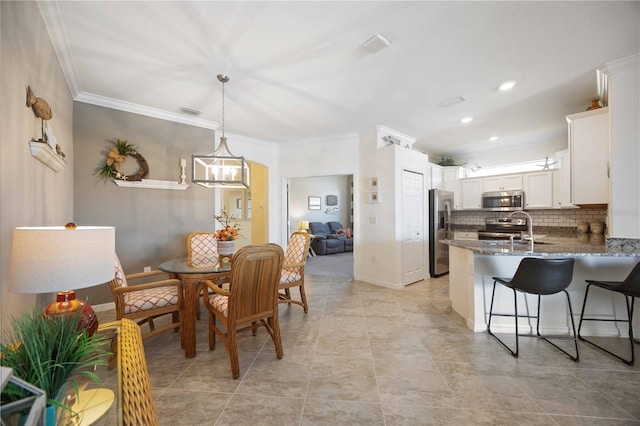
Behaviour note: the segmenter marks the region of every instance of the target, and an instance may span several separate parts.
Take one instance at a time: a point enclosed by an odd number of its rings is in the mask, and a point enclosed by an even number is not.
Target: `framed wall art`
[[[380,195],[379,191],[370,191],[369,194],[369,203],[371,204],[375,204],[380,203]]]
[[[308,209],[311,210],[320,210],[321,208],[321,197],[317,196],[309,196],[308,199]]]
[[[378,190],[380,187],[379,182],[379,178],[377,177],[371,177],[373,178],[369,178],[369,190]]]

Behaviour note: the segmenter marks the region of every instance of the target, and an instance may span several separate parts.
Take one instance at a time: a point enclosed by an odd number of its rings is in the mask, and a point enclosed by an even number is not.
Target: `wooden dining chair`
[[[114,299],[117,319],[127,318],[136,321],[138,325],[148,323],[150,332],[143,334],[143,340],[165,331],[172,329],[179,331],[182,325],[181,314],[183,307],[183,292],[181,280],[175,279],[163,279],[131,286],[128,281],[143,279],[147,280],[151,277],[162,276],[166,277],[167,273],[157,270],[126,275],[116,254],[115,259],[115,278],[109,283]],[[156,328],[154,319],[171,313],[172,319],[171,323]]]
[[[304,270],[310,243],[310,237],[308,233],[304,232],[294,232],[290,237],[287,247],[279,286],[278,303],[297,304],[303,307],[305,313],[309,311],[304,286]],[[299,287],[300,295],[300,300],[292,299],[290,289],[293,287]]]
[[[229,290],[221,288],[209,280],[204,281],[206,288],[212,292],[205,305],[209,312],[209,348],[214,351],[216,336],[220,338],[229,353],[232,373],[234,379],[240,376],[237,341],[237,333],[252,330],[255,335],[259,326],[264,326],[274,342],[277,358],[281,359],[283,355],[278,319],[277,289],[284,259],[284,252],[279,245],[271,244],[245,246],[236,252],[231,261],[231,278]],[[217,319],[225,326],[224,331],[217,326]]]

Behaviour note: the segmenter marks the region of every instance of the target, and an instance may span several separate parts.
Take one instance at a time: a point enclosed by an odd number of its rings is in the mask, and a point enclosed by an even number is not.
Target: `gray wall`
[[[337,221],[342,223],[346,227],[350,226],[350,217],[351,199],[348,175],[336,175],[332,176],[301,178],[295,178],[290,180],[289,185],[289,207],[291,232],[298,230],[298,221],[303,220],[322,222]],[[308,196],[317,196],[321,198],[321,210],[308,210]],[[326,195],[338,195],[338,205],[336,210],[326,205]]]
[[[0,272],[2,288],[2,329],[8,325],[10,317],[32,309],[37,296],[10,292],[8,279],[13,231],[17,226],[42,226],[61,225],[73,219],[73,186],[74,142],[72,130],[73,102],[36,2],[14,2],[0,1],[0,232]],[[66,154],[67,168],[56,173],[30,155],[28,140],[41,138],[41,122],[25,104],[25,85],[30,85],[37,96],[46,99],[53,111],[53,117],[50,121],[58,142]],[[55,299],[43,295],[39,301],[49,303]]]
[[[80,225],[107,225],[116,227],[116,250],[126,273],[142,272],[144,266],[151,266],[154,270],[161,263],[172,258],[186,256],[186,237],[190,232],[215,230],[213,191],[191,183],[191,154],[208,154],[214,150],[214,131],[92,105],[74,102],[75,172],[74,186],[75,190],[74,205],[76,223]],[[148,161],[150,172],[148,179],[179,181],[180,171],[179,162],[181,158],[187,159],[187,182],[190,186],[184,191],[160,189],[124,188],[98,177],[95,172],[103,164],[112,145],[109,140],[114,138],[125,139],[138,147],[138,152]],[[91,304],[112,303],[113,299],[107,284],[77,292],[79,297],[88,297]],[[137,170],[137,161],[128,156],[121,168],[131,174]]]

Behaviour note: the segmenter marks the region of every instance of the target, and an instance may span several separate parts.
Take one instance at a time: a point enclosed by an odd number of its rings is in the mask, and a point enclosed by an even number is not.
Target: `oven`
[[[485,229],[480,230],[477,237],[481,240],[507,240],[512,237],[516,240],[522,239],[522,234],[528,232],[528,223],[526,218],[496,217],[491,218],[487,218],[485,222]]]
[[[518,191],[504,191],[486,192],[482,194],[482,210],[487,211],[512,211],[523,210],[524,206],[524,192],[520,190]]]

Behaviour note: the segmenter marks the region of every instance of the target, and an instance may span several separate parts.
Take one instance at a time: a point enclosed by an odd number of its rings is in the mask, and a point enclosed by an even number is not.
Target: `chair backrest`
[[[626,278],[621,288],[623,292],[631,296],[640,297],[640,264],[638,262]]]
[[[128,285],[126,277],[124,271],[116,253],[114,256],[115,270],[115,274],[114,279],[110,282],[110,286],[112,290],[118,287],[127,287]]]
[[[312,234],[317,235],[322,235],[326,237],[327,236],[331,234],[329,227],[325,224],[321,222],[310,222],[309,224],[309,228]]]
[[[554,259],[538,258],[526,258],[522,259],[510,284],[515,288],[528,293],[545,295],[559,292],[567,288],[572,280],[574,262],[573,258]]]
[[[218,257],[217,242],[214,232],[196,232],[190,234],[187,238],[187,261],[190,266],[195,267],[207,266],[212,264],[218,262]]]
[[[298,231],[293,233],[292,233],[289,239],[285,255],[284,265],[303,263],[306,261],[308,250],[309,250],[310,238],[308,233]]]
[[[284,253],[281,247],[276,244],[271,243],[263,245],[251,245],[240,248],[233,256],[231,266],[230,293],[228,304],[229,321],[240,323],[271,316],[277,311],[277,292],[284,259]]]

